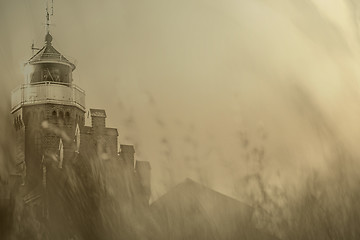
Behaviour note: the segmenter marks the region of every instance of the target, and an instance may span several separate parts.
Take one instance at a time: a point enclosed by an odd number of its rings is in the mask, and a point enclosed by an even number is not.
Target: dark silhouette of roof
[[[215,191],[190,179],[186,179],[185,181],[179,184],[150,205],[150,209],[162,235],[159,239],[231,239],[260,239],[276,239],[266,234],[265,234],[256,229],[251,220],[253,211],[251,207],[237,200]]]
[[[150,210],[157,226],[157,229],[160,234],[159,239],[202,239],[207,240],[214,239],[235,239],[260,240],[278,239],[255,228],[252,219],[253,208],[235,199],[215,191],[188,178],[183,182],[179,184],[150,205]]]
[[[209,210],[213,207],[211,205],[220,205],[217,207],[232,207],[241,210],[243,214],[243,217],[248,221],[251,217],[253,209],[249,206],[235,199],[213,190],[201,184],[196,182],[189,178],[186,179],[186,180],[176,186],[164,195],[152,203],[151,207],[155,208],[161,205],[165,205],[174,203],[174,200],[178,201],[184,197],[185,203],[189,201],[196,201],[199,205],[200,203],[205,210]]]

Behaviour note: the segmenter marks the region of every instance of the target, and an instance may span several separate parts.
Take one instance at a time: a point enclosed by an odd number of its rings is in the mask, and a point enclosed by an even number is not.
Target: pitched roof
[[[162,236],[157,239],[202,239],[206,240],[213,239],[243,239],[260,240],[277,239],[267,234],[259,231],[251,221],[253,208],[237,200],[215,191],[190,179],[186,179],[185,181],[179,184],[157,200],[149,207]]]
[[[28,63],[32,64],[43,63],[41,62],[48,63],[57,63],[69,65],[72,69],[73,70],[75,69],[75,65],[72,63],[53,47],[51,43],[52,39],[52,37],[49,33],[46,35],[45,42],[46,42],[45,46],[40,49],[37,53],[28,60]]]
[[[202,204],[205,210],[209,210],[214,206],[221,205],[220,207],[230,208],[234,208],[237,210],[241,210],[245,218],[250,219],[253,209],[249,206],[235,199],[213,190],[201,184],[196,182],[189,178],[186,179],[186,180],[176,186],[164,195],[152,203],[151,207],[157,207],[161,205],[170,205],[176,202],[180,202],[180,198],[184,198],[185,202],[181,202],[181,204],[187,204],[191,201],[195,200],[198,204]]]
[[[187,179],[178,185],[154,202],[150,207],[152,212],[160,225],[164,227],[168,238],[177,239],[228,239],[227,236],[232,235],[240,236],[239,227],[244,226],[250,222],[253,209],[247,205],[204,186],[189,179]]]

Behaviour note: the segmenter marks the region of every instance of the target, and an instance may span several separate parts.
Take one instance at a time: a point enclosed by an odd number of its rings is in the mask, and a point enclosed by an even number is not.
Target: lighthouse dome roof
[[[58,51],[52,46],[52,41],[53,37],[48,32],[45,37],[45,46],[42,47],[36,54],[31,57],[28,61],[29,64],[53,63],[65,64],[66,65],[70,66],[73,71],[77,67],[72,63]]]

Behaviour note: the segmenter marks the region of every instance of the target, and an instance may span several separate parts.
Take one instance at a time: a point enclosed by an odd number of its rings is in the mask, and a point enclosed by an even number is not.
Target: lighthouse
[[[49,29],[51,15],[46,7],[46,28],[43,46],[37,49],[24,65],[25,70],[23,83],[11,92],[11,113],[16,136],[16,171],[12,175],[21,177],[21,181],[12,189],[19,211],[21,232],[29,231],[29,225],[21,223],[30,219],[40,223],[41,228],[48,229],[49,234],[60,236],[59,239],[64,239],[76,233],[81,235],[82,224],[88,228],[92,225],[94,220],[99,220],[95,215],[99,213],[100,202],[112,195],[121,196],[119,206],[131,206],[145,208],[149,207],[150,191],[150,164],[145,161],[138,161],[135,157],[135,149],[133,145],[118,145],[118,129],[106,127],[107,114],[104,109],[86,109],[85,102],[85,91],[75,84],[73,76],[76,66],[53,46],[53,37]],[[91,126],[85,126],[85,112],[91,119]],[[72,222],[81,222],[76,230]],[[91,232],[96,229],[91,227],[86,232]],[[78,216],[89,215],[80,220]]]
[[[52,44],[53,37],[48,30],[44,40],[44,46],[35,53],[25,64],[25,70],[24,83],[16,88],[12,93],[11,106],[11,111],[17,135],[18,152],[26,166],[26,184],[29,191],[36,188],[42,180],[42,171],[41,164],[45,157],[51,155],[59,155],[58,151],[60,142],[63,143],[64,158],[67,158],[73,147],[72,141],[75,137],[76,129],[84,127],[85,105],[85,92],[79,87],[73,83],[72,72],[76,69],[75,65],[60,53]],[[19,158],[17,162],[22,162]]]

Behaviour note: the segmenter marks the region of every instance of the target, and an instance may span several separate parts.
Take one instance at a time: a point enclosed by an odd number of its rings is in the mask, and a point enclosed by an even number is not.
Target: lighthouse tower
[[[149,162],[135,160],[135,146],[121,144],[118,149],[118,129],[105,126],[107,114],[104,109],[90,109],[87,115],[91,117],[91,126],[85,126],[85,92],[73,83],[72,74],[76,66],[53,47],[53,38],[49,30],[50,14],[46,9],[46,32],[43,45],[25,64],[25,70],[24,83],[13,90],[11,98],[11,112],[16,133],[16,169],[12,175],[16,177],[16,184],[10,187],[16,203],[18,214],[22,228],[21,232],[25,234],[31,230],[37,232],[27,224],[28,219],[42,223],[42,229],[46,229],[51,239],[65,239],[76,234],[85,235],[84,239],[90,239],[87,234],[95,231],[95,222],[100,220],[97,214],[100,207],[100,195],[103,199],[109,200],[111,195],[121,197],[115,198],[122,203],[115,206],[132,206],[136,210],[149,208],[151,168]],[[79,225],[73,226],[74,221]]]
[[[12,92],[11,111],[15,127],[17,132],[18,164],[26,166],[24,180],[24,184],[29,194],[29,198],[37,198],[39,190],[43,180],[43,172],[42,163],[46,157],[52,157],[56,162],[56,157],[60,155],[59,148],[61,148],[62,159],[66,159],[68,155],[74,153],[74,142],[76,130],[84,126],[85,100],[85,92],[73,83],[72,73],[75,69],[75,65],[66,58],[58,51],[54,47],[52,43],[53,38],[47,27],[45,38],[44,46],[35,53],[25,64],[25,79],[23,84],[19,86]],[[49,20],[49,15],[47,12],[47,20]],[[61,168],[63,163],[59,163]]]

